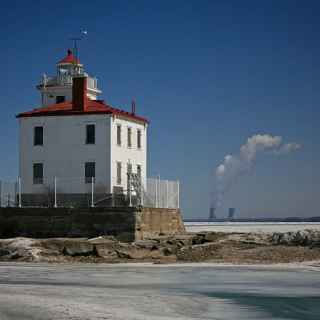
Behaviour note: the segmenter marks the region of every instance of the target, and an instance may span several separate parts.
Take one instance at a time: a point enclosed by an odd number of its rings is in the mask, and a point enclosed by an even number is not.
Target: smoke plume
[[[223,162],[217,167],[215,172],[216,180],[216,190],[214,190],[212,207],[216,208],[220,206],[222,201],[223,196],[232,186],[239,177],[247,173],[252,169],[259,154],[268,153],[276,155],[284,155],[295,151],[301,148],[301,145],[297,143],[283,143],[283,140],[281,136],[274,136],[267,134],[257,134],[249,138],[245,144],[240,147],[239,155],[226,155]]]

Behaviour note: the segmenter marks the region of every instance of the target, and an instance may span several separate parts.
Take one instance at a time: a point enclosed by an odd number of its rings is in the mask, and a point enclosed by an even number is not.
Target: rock
[[[177,241],[180,247],[181,246],[187,246],[192,245],[192,240],[193,242],[194,235],[186,234],[182,235],[176,235],[175,238]]]
[[[113,236],[99,236],[99,237],[88,239],[88,242],[92,244],[109,243],[117,242],[116,238]]]
[[[107,259],[116,259],[118,256],[117,251],[116,251],[119,246],[118,242],[116,241],[107,240],[107,241],[102,242],[95,244],[95,250],[98,256]]]
[[[215,242],[220,239],[221,239],[222,235],[221,233],[217,232],[209,232],[205,234],[204,239],[205,242]]]
[[[206,233],[202,232],[204,233],[198,233],[195,235],[194,236],[192,240],[192,244],[195,245],[206,243],[205,242]]]
[[[139,240],[135,242],[134,245],[138,247],[147,249],[151,250],[155,250],[158,249],[159,245],[159,242],[155,240]]]
[[[217,246],[215,243],[205,243],[203,244],[195,245],[188,247],[184,247],[180,250],[177,253],[178,260],[187,261],[204,261],[210,258],[214,257]]]
[[[295,232],[279,233],[274,233],[272,237],[272,244],[277,245],[286,245],[293,246],[291,245],[306,246],[320,246],[320,231],[314,230],[304,230]]]
[[[165,256],[175,255],[174,254],[174,250],[173,252],[172,248],[168,247],[164,247],[160,249],[160,252]]]
[[[0,248],[0,257],[2,257],[10,255],[12,252],[13,251],[10,251],[7,249]]]
[[[78,241],[68,241],[66,242],[63,250],[63,254],[71,256],[81,256],[96,255],[95,249],[94,245],[86,241],[82,241],[76,240]]]
[[[159,258],[163,256],[162,252],[161,251],[157,249],[155,250],[151,250],[146,248],[142,248],[133,244],[130,245],[126,244],[121,244],[116,250],[117,253],[119,258],[132,259],[148,259]]]
[[[23,255],[17,251],[11,253],[10,254],[8,257],[10,259],[14,260],[19,259],[25,257],[25,255]]]
[[[112,247],[108,247],[99,245],[96,245],[95,247],[97,255],[102,258],[114,260],[114,259],[118,258],[117,250]]]

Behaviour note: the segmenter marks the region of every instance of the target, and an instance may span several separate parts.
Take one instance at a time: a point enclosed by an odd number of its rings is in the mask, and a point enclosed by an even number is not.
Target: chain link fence
[[[140,206],[156,208],[180,208],[179,197],[179,181],[160,180],[160,178],[147,178],[145,186],[141,182],[141,178],[139,175],[130,173],[128,176],[128,182],[125,189],[114,187],[118,191],[111,192],[110,187],[102,180],[98,178],[66,178],[56,177],[52,179],[45,179],[41,182],[32,186],[32,192],[25,190],[24,183],[19,177],[16,182],[9,182],[0,180],[0,207],[87,207],[106,206],[104,207],[131,206]]]
[[[180,194],[179,185],[179,181],[160,180],[160,178],[148,178],[147,183],[146,190],[144,194],[144,205],[148,207],[159,208],[179,208],[180,204],[179,203],[179,192]]]
[[[18,183],[16,182],[11,182],[0,180],[0,207],[14,207],[18,206]]]

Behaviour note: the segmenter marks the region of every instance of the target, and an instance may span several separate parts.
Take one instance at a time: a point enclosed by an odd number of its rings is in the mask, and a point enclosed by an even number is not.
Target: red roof
[[[75,57],[70,49],[68,49],[67,54],[68,55],[57,63],[60,64],[64,64],[71,63],[69,64],[73,63],[80,64],[80,63],[79,59],[75,59],[77,58]]]
[[[75,110],[71,101],[55,104],[45,107],[34,109],[34,110],[18,114],[16,117],[19,118],[29,117],[52,116],[82,115],[93,114],[109,114],[118,115],[127,118],[147,123],[150,123],[146,118],[133,114],[133,113],[114,108],[106,104],[101,100],[92,100],[88,99],[88,102],[86,110]]]

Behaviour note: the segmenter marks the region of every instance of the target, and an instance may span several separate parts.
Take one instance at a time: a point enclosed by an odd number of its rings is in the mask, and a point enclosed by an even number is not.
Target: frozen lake
[[[265,222],[263,223],[257,222],[198,222],[185,222],[186,230],[189,232],[214,231],[219,232],[242,232],[246,233],[253,232],[262,232],[266,233],[271,232],[285,232],[302,230],[307,229],[313,229],[320,230],[320,223],[316,223],[310,222],[311,223],[277,222],[278,223],[270,222]]]
[[[279,266],[269,267],[213,265],[209,264],[187,265],[111,265],[77,264],[71,265],[0,263],[0,320],[46,320],[64,320],[68,319],[79,320],[111,319],[124,320],[206,319],[235,319],[239,320],[258,319],[271,319],[316,320],[320,319],[320,268],[315,266]]]

